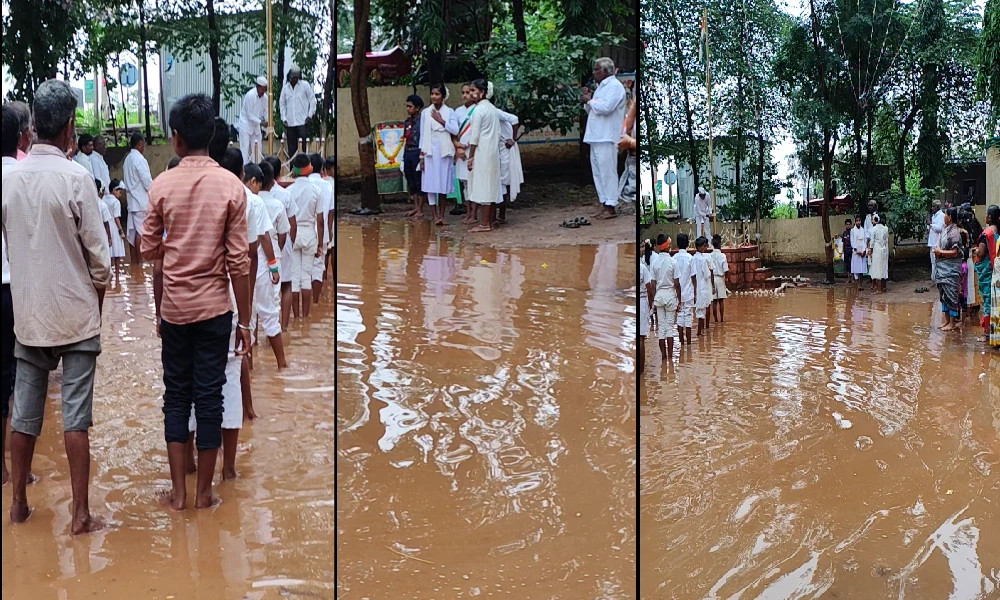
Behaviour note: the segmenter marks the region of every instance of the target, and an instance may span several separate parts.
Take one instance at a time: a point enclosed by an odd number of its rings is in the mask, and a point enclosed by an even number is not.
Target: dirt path
[[[471,234],[467,232],[468,228],[460,223],[464,216],[446,215],[448,225],[437,230],[442,236],[499,248],[511,248],[546,247],[560,245],[588,245],[604,243],[627,243],[636,240],[635,204],[619,206],[620,217],[608,220],[597,220],[590,217],[597,209],[596,194],[592,185],[580,185],[567,176],[545,178],[542,174],[532,173],[524,185],[522,193],[508,210],[507,224],[494,232]],[[383,200],[382,213],[374,217],[360,217],[349,214],[360,207],[360,196],[356,192],[337,196],[337,213],[339,222],[364,223],[374,220],[391,221],[405,220],[411,205],[400,196]],[[563,221],[580,216],[586,217],[593,224],[575,229],[567,229],[559,226]],[[425,218],[429,218],[429,211],[425,210]]]

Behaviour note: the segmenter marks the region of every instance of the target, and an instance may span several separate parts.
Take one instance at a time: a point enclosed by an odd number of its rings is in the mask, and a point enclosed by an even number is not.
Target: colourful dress
[[[978,294],[981,298],[983,308],[981,325],[988,336],[989,330],[989,320],[992,310],[991,305],[992,289],[993,264],[996,258],[997,234],[988,227],[980,236],[976,243],[976,247],[984,244],[988,250],[988,256],[974,265]]]
[[[992,287],[991,294],[990,331],[990,345],[994,347],[1000,347],[1000,236],[998,236],[993,265]]]

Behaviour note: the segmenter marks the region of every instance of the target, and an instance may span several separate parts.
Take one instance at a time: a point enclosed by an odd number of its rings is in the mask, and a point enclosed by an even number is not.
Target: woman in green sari
[[[990,317],[993,311],[991,304],[994,269],[993,263],[996,259],[996,250],[998,239],[1000,235],[1000,207],[993,205],[988,208],[986,214],[986,225],[982,232],[979,236],[973,249],[972,259],[974,267],[979,294],[982,298],[983,313],[981,324],[988,342],[990,331]]]

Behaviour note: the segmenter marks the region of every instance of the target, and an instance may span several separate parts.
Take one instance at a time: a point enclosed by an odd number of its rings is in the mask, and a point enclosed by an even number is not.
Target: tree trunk
[[[322,125],[324,154],[328,156],[331,154],[327,145],[330,137],[328,128],[332,123],[335,127],[334,110],[334,92],[334,83],[336,59],[336,14],[334,0],[330,0],[331,30],[329,52],[329,57],[327,67],[326,78],[324,84],[324,109]]]
[[[694,190],[698,190],[699,185],[698,156],[698,150],[694,135],[693,111],[690,100],[690,96],[687,86],[687,72],[680,44],[681,34],[672,5],[668,1],[668,10],[670,18],[675,52],[682,91],[686,121],[686,132],[688,140],[689,154],[688,158],[692,173]],[[681,201],[678,197],[678,209]],[[715,157],[709,157],[710,162]]]
[[[145,135],[147,142],[151,142],[151,129],[149,99],[149,87],[147,61],[146,34],[146,24],[144,12],[144,0],[137,0],[140,25],[140,59],[142,63],[143,77],[143,87],[145,110],[144,114],[145,118]],[[161,130],[166,128],[162,121],[164,120],[161,114]],[[99,86],[95,85],[95,91],[99,91]]]
[[[823,159],[823,184],[822,225],[825,247],[827,274],[827,283],[831,284],[835,283],[834,262],[834,256],[832,240],[832,230],[830,222],[830,209],[833,197],[832,182],[832,169],[835,145],[832,141],[832,133],[829,129],[825,129],[824,134]]]
[[[213,93],[212,97],[213,107],[217,116],[221,116],[221,73],[219,39],[219,32],[217,27],[214,0],[207,0],[206,5],[209,34],[209,53],[211,64],[213,87]]]
[[[512,17],[517,41],[526,47],[527,41],[526,30],[524,16],[524,5],[523,0],[512,0]]]
[[[755,202],[756,206],[756,221],[757,233],[760,233],[760,228],[761,210],[763,206],[764,176],[764,162],[765,158],[766,142],[763,135],[763,121],[760,110],[758,110],[757,123],[758,150],[757,179],[757,185]]]
[[[279,22],[279,38],[277,64],[277,68],[280,85],[283,85],[286,79],[285,57],[285,53],[287,41],[287,16],[290,4],[290,0],[282,0],[282,3]]]
[[[351,91],[353,110],[359,138],[358,144],[361,173],[361,204],[363,208],[375,211],[380,210],[380,201],[378,193],[375,166],[375,147],[370,119],[365,70],[366,49],[369,43],[371,32],[369,20],[370,16],[370,0],[354,0],[355,36],[352,60],[351,83]]]
[[[906,178],[905,155],[906,143],[910,132],[915,123],[915,119],[918,109],[917,105],[913,104],[902,125],[902,130],[898,139],[896,157],[896,166],[900,189],[902,197],[906,198]]]

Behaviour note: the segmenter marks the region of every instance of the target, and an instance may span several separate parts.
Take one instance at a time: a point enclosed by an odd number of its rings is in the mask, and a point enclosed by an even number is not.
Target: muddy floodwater
[[[506,251],[433,237],[425,224],[384,223],[361,226],[341,224],[338,230],[338,459],[338,597],[344,600],[501,598],[634,600],[635,596],[635,335],[634,284],[636,259],[633,245],[574,246]]]
[[[92,463],[91,510],[111,523],[109,530],[73,540],[69,535],[70,476],[62,447],[59,374],[52,374],[43,435],[38,441],[33,470],[42,480],[27,490],[35,512],[25,525],[9,526],[10,486],[3,487],[2,551],[4,599],[77,599],[81,598],[206,599],[334,598],[334,529],[334,312],[331,286],[308,324],[291,324],[289,356],[291,370],[278,376],[269,348],[258,347],[252,386],[258,420],[243,427],[237,464],[240,479],[215,486],[224,503],[215,510],[168,514],[155,500],[155,492],[170,486],[163,431],[160,345],[154,329],[149,265],[145,273],[123,278],[123,289],[108,292],[104,308],[103,351],[98,363],[94,407],[95,426],[91,433]],[[187,490],[193,495],[194,477],[190,477]]]
[[[732,298],[727,301],[727,324],[683,354],[676,368],[661,367],[655,343],[649,345],[647,372],[640,387],[640,599],[685,599],[994,600],[1000,591],[1000,356],[976,342],[972,326],[962,336],[934,331],[941,318],[935,304],[886,304],[840,289],[801,289],[777,298]]]

